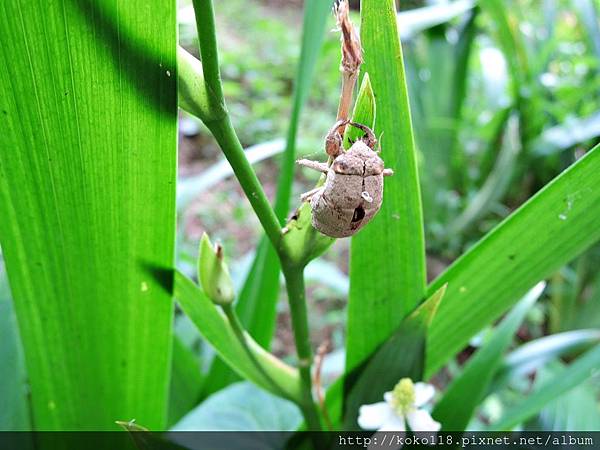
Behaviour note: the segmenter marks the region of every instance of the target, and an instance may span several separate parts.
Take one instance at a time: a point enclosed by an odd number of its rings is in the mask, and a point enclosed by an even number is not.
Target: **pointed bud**
[[[233,302],[235,295],[232,281],[227,267],[223,259],[223,250],[221,245],[217,244],[213,247],[207,234],[205,232],[202,237],[200,245],[198,271],[200,283],[205,293],[214,303],[223,305]]]

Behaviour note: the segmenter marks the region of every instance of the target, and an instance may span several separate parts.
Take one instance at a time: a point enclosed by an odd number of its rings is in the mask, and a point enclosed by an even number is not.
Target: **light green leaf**
[[[174,277],[174,295],[178,303],[184,312],[194,323],[202,335],[214,348],[222,359],[241,376],[268,390],[274,389],[269,381],[254,364],[245,351],[226,318],[197,285],[178,271],[176,271]],[[268,375],[280,385],[289,397],[297,399],[301,398],[299,376],[296,370],[284,364],[262,348],[250,336],[246,336],[246,340],[255,357],[263,366]]]
[[[597,399],[600,392],[600,381],[597,377],[582,383],[563,395],[551,401],[540,411],[535,424],[527,424],[527,430],[554,431],[600,431],[600,404]],[[536,373],[536,384],[542,384],[554,377],[557,371],[562,369],[562,364],[558,362]]]
[[[539,368],[549,361],[558,357],[564,357],[589,348],[600,343],[600,330],[592,329],[584,329],[559,333],[542,337],[528,342],[520,346],[505,357],[490,389],[492,391],[496,391],[505,386],[509,380],[517,376],[528,374]]]
[[[381,210],[369,225],[352,238],[350,269],[351,280],[348,310],[347,361],[348,370],[353,369],[367,357],[398,328],[403,319],[425,296],[425,256],[421,202],[409,103],[400,43],[393,0],[363,0],[361,7],[361,38],[364,51],[364,70],[368,73],[377,104],[376,134],[381,136],[382,157],[396,175],[385,179],[384,200]]]
[[[365,125],[372,129],[374,128],[376,120],[376,102],[370,81],[368,73],[364,73],[352,114],[352,121],[358,123]],[[364,132],[358,128],[352,126],[348,126],[345,128],[344,139],[344,147],[349,148],[351,143],[363,136]]]
[[[487,235],[453,264],[431,284],[429,289],[432,293],[444,284],[448,284],[446,296],[431,326],[428,336],[426,378],[430,376],[467,343],[472,336],[496,319],[535,284],[549,275],[600,239],[600,191],[597,187],[600,180],[600,147],[596,147],[550,183]]]
[[[600,365],[600,346],[596,346],[559,371],[555,372],[553,376],[540,385],[534,392],[517,404],[505,411],[499,420],[491,424],[488,428],[495,431],[509,431],[538,413],[544,406],[580,384],[589,378]]]
[[[150,8],[143,0],[117,2],[71,1],[58,2],[7,0],[0,3],[0,37],[4,66],[0,74],[0,114],[3,123],[0,141],[0,235],[29,374],[33,422],[38,430],[116,429],[114,420],[134,417],[154,428],[165,427],[170,369],[172,306],[170,295],[148,272],[172,267],[174,253],[177,122],[175,2],[158,2]]]
[[[204,402],[181,419],[171,430],[176,431],[293,431],[299,426],[302,420],[302,416],[296,405],[266,392],[247,382],[239,382],[231,385],[207,398]],[[248,435],[243,435],[242,439],[247,439]]]
[[[464,431],[473,413],[483,398],[494,375],[501,363],[503,354],[511,343],[514,335],[534,302],[539,298],[545,287],[545,283],[540,283],[527,294],[495,329],[493,333],[480,349],[469,360],[462,371],[450,384],[446,389],[442,398],[436,405],[431,416],[441,423],[443,431]]]

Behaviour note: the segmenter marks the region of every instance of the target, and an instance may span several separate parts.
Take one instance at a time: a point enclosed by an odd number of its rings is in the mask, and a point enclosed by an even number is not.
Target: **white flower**
[[[373,404],[361,406],[359,410],[358,425],[365,430],[390,431],[406,432],[406,421],[412,431],[431,431],[436,432],[440,430],[441,424],[433,419],[428,411],[421,408],[433,398],[435,390],[432,385],[421,382],[414,383],[408,378],[403,378],[396,385],[392,391],[384,394],[384,401]]]

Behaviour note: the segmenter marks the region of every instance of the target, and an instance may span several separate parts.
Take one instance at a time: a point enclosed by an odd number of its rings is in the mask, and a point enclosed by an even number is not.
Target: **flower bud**
[[[202,287],[206,295],[216,304],[224,305],[232,303],[235,297],[234,287],[226,264],[223,260],[223,250],[220,244],[217,244],[213,247],[207,234],[204,233],[201,240],[200,245],[198,271],[199,279]]]

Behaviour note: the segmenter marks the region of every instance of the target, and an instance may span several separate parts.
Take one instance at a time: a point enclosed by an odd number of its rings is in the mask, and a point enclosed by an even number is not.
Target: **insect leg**
[[[297,160],[296,163],[302,166],[310,168],[318,171],[323,173],[327,173],[329,168],[328,167],[327,163],[323,163],[306,159],[300,159],[302,160]]]
[[[372,130],[367,126],[359,123],[353,122],[348,122],[348,124],[355,127],[360,129],[365,132],[365,137],[362,139],[364,143],[372,149],[377,145],[377,140]]]
[[[315,188],[301,195],[301,200],[302,202],[306,202],[310,201],[313,196],[323,188],[321,187],[317,187],[319,188]]]

